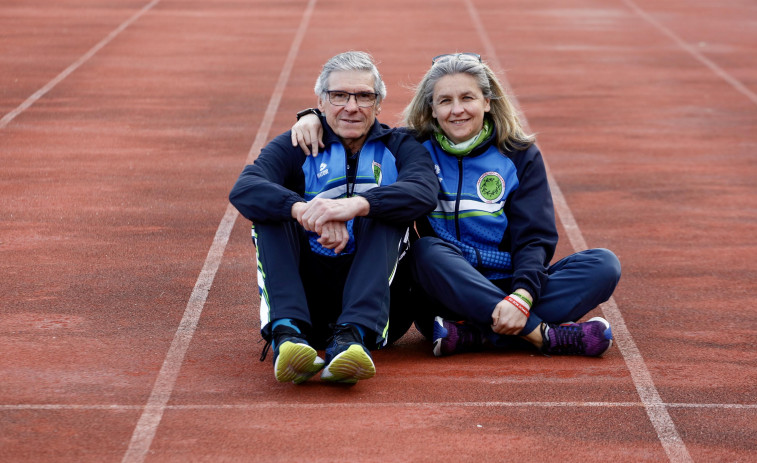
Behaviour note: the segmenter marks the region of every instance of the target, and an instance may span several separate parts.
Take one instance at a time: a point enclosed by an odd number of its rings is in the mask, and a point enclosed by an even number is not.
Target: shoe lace
[[[350,343],[361,342],[361,338],[359,332],[356,327],[348,324],[333,325],[333,335],[328,339],[328,344],[336,343],[337,344],[346,344]]]
[[[583,341],[584,333],[581,327],[576,324],[563,326],[557,325],[550,325],[548,333],[550,340],[547,345],[549,353],[564,354],[584,354],[585,350],[585,345]],[[544,335],[545,328],[542,328],[542,335]]]
[[[271,346],[271,342],[267,340],[263,348],[260,359],[261,362],[265,361],[266,357]]]
[[[301,338],[303,335],[295,330],[286,326],[282,326],[277,328],[272,334],[272,339],[266,341],[261,354],[260,361],[264,361],[274,341],[278,345],[280,345],[282,341],[282,338],[289,338],[294,337]]]

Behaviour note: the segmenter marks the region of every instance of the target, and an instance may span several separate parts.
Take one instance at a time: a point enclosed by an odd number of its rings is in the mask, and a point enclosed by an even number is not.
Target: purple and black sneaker
[[[543,339],[542,351],[546,354],[580,355],[587,356],[600,356],[610,348],[613,338],[609,322],[602,317],[595,317],[583,323],[553,324],[542,324],[541,331]]]
[[[433,354],[438,357],[466,352],[474,352],[482,349],[483,341],[483,336],[478,329],[463,322],[454,322],[445,320],[440,317],[435,317],[433,328]]]

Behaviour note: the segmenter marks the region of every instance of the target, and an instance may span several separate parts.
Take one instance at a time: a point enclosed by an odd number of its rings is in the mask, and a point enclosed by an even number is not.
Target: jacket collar
[[[477,146],[468,154],[464,157],[474,157],[482,154],[488,150],[492,145],[496,143],[496,128],[493,127],[490,136],[488,137]],[[439,150],[451,156],[455,156],[443,150],[436,139],[433,135],[428,139],[439,148]]]

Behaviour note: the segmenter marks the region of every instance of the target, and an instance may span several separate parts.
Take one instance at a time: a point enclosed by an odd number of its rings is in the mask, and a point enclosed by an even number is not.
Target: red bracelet
[[[529,317],[530,316],[530,312],[528,308],[519,300],[515,298],[510,295],[508,295],[505,299],[513,305],[519,310],[527,317]]]

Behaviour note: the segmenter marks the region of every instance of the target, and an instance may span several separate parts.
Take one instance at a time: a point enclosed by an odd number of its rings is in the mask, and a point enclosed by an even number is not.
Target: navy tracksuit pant
[[[411,246],[410,267],[417,287],[413,302],[419,307],[415,326],[430,339],[434,315],[451,320],[465,320],[479,327],[494,345],[503,347],[520,344],[517,337],[497,334],[491,330],[492,313],[496,305],[516,288],[512,288],[510,279],[488,280],[465,260],[457,247],[436,237],[423,237]],[[620,264],[616,256],[608,249],[590,249],[569,256],[550,266],[548,270],[549,278],[538,300],[532,308],[530,317],[519,336],[524,336],[538,327],[542,322],[555,323],[577,321],[593,309],[610,298],[620,278]]]
[[[261,295],[261,333],[266,340],[271,340],[271,321],[282,318],[291,318],[303,324],[310,343],[314,348],[324,348],[333,331],[330,325],[345,323],[358,324],[367,329],[364,340],[367,348],[372,349],[397,339],[411,326],[412,318],[410,314],[394,313],[390,316],[390,283],[395,274],[400,253],[404,252],[407,228],[359,216],[354,222],[355,250],[354,254],[329,257],[315,254],[311,251],[305,230],[295,221],[272,223],[256,223],[252,229],[258,260],[258,283]]]

